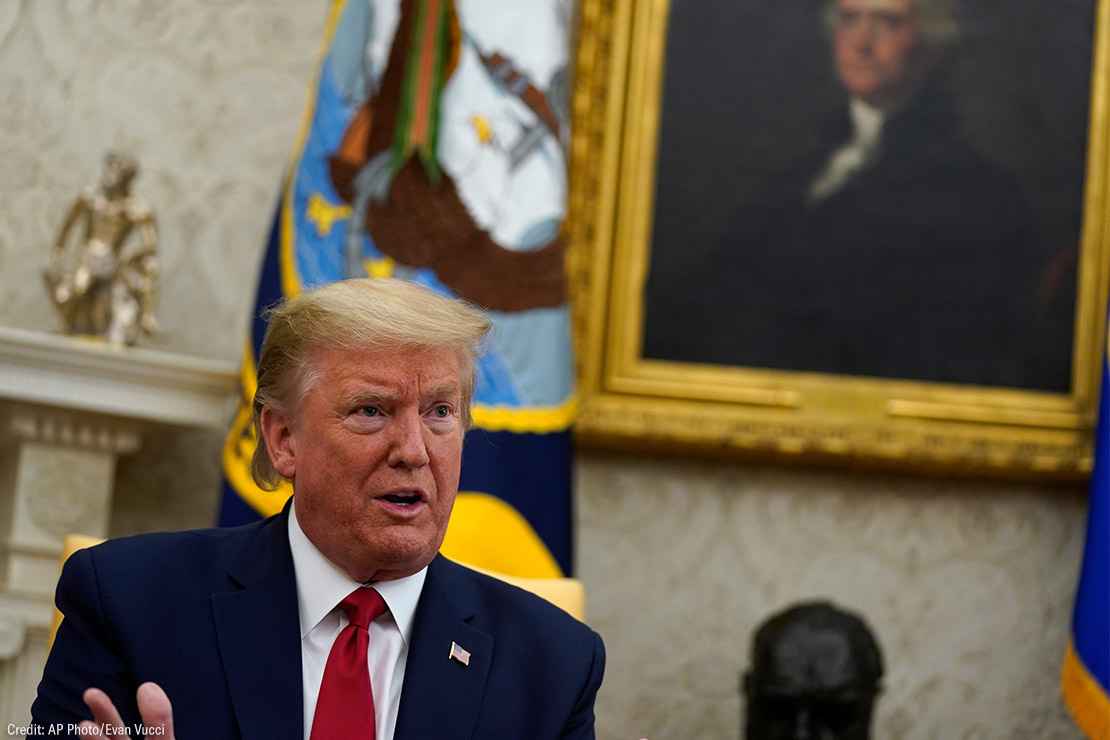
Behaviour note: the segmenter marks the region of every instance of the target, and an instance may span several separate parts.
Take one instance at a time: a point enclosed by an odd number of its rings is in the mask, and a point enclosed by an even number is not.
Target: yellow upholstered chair
[[[65,561],[75,552],[78,550],[96,545],[104,541],[103,539],[79,534],[70,534],[65,537],[63,543],[63,550],[60,559],[60,565],[64,565]],[[48,644],[48,649],[52,644],[63,617],[60,611],[55,607],[53,621]]]
[[[581,621],[585,621],[585,589],[579,580],[563,577],[560,567],[543,542],[524,517],[511,506],[496,497],[476,492],[462,491],[457,496],[451,518],[441,550],[445,556],[469,567],[534,593],[554,604]]]
[[[519,512],[506,502],[489,494],[461,490],[456,498],[441,550],[446,557],[469,566],[499,574],[528,578],[558,578],[564,576],[561,568],[539,535]]]
[[[585,621],[585,587],[579,580],[571,578],[526,578],[508,575],[466,564],[471,568],[538,595],[581,621]]]

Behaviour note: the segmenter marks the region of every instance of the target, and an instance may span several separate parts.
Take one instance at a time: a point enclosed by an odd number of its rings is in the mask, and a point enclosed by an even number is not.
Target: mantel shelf
[[[45,405],[131,419],[177,425],[222,428],[228,424],[237,385],[238,369],[231,363],[135,347],[114,347],[99,341],[0,326],[0,399]]]

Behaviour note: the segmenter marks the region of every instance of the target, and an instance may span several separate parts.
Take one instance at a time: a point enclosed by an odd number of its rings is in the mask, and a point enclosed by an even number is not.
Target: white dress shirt
[[[858,173],[873,161],[879,150],[884,114],[878,109],[858,99],[852,99],[849,110],[854,135],[850,141],[832,153],[824,168],[811,185],[809,193],[810,203],[818,202],[836,193]]]
[[[309,740],[318,696],[328,656],[336,638],[349,621],[338,603],[361,585],[325,557],[307,537],[297,522],[295,499],[289,517],[288,533],[296,577],[300,626],[304,712],[304,739]],[[409,577],[372,584],[387,605],[388,611],[371,623],[368,656],[369,670],[375,708],[376,740],[393,740],[415,611],[427,573],[427,567]]]

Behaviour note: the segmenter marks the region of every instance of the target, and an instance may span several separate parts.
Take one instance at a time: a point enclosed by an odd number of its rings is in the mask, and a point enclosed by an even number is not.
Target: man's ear
[[[287,479],[292,480],[295,476],[295,446],[291,426],[291,418],[284,413],[265,405],[260,414],[260,427],[272,465],[277,472]]]

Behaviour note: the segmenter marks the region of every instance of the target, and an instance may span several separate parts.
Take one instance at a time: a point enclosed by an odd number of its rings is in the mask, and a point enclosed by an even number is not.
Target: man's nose
[[[425,430],[422,418],[418,412],[395,414],[391,424],[392,437],[388,460],[389,464],[394,467],[418,468],[427,465],[429,461],[429,457],[425,440]]]

